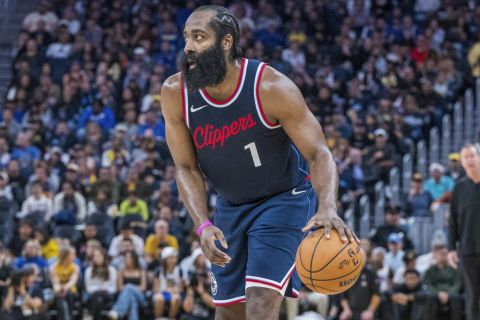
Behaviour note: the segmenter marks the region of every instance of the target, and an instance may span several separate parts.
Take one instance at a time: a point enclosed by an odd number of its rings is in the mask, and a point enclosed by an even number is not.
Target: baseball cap
[[[115,131],[120,132],[118,131],[127,132],[128,130],[128,129],[126,125],[124,124],[120,124],[122,123],[118,124],[115,127]]]
[[[130,223],[132,222],[128,219],[124,219],[121,223],[121,227],[120,230],[131,230],[132,228]]]
[[[172,247],[166,247],[162,249],[161,254],[161,259],[164,260],[170,257],[174,256],[178,256],[178,251]]]
[[[402,239],[401,238],[398,233],[391,233],[388,237],[388,242],[395,243],[400,243]]]
[[[450,153],[448,157],[449,160],[455,161],[459,161],[460,159],[460,154],[458,153]]]
[[[374,133],[375,136],[379,136],[388,137],[388,133],[383,129],[381,128],[379,128],[375,130]]]
[[[50,150],[50,153],[57,153],[62,154],[62,150],[61,148],[57,146],[53,146]]]
[[[441,230],[436,230],[433,235],[431,243],[432,250],[434,248],[439,248],[446,247],[447,245],[447,239],[445,233]]]
[[[386,59],[388,62],[395,63],[399,63],[400,61],[400,59],[398,55],[394,53],[388,53],[386,57]]]
[[[418,182],[422,182],[423,180],[423,175],[420,173],[415,173],[414,175],[413,173],[412,180]]]
[[[78,165],[77,165],[74,163],[69,163],[66,165],[66,169],[69,171],[72,171],[77,172],[79,169]]]
[[[146,52],[145,48],[141,47],[136,47],[134,50],[134,54],[137,55],[142,55],[146,53]]]

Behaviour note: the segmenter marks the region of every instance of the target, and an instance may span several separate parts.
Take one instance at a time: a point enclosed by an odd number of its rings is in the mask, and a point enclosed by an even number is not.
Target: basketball
[[[332,229],[330,239],[326,239],[324,230],[323,228],[311,233],[302,241],[297,251],[296,258],[296,270],[303,284],[313,291],[329,295],[337,294],[345,291],[353,286],[361,273],[364,263],[364,254],[359,245],[355,242],[343,242],[336,230]]]

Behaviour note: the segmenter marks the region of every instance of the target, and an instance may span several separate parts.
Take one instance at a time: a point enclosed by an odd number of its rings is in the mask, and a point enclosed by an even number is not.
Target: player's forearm
[[[332,208],[336,210],[336,204],[338,189],[338,175],[336,165],[332,155],[327,146],[325,146],[316,151],[314,158],[309,162],[312,184],[315,190],[319,201],[319,208]]]
[[[197,227],[208,219],[206,190],[205,183],[202,173],[198,169],[181,166],[177,168],[177,182],[182,200],[194,222],[196,227]]]

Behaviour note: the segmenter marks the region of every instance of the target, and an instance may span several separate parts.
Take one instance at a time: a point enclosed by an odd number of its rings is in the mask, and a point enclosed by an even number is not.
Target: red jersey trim
[[[261,80],[266,64],[262,62],[257,71],[257,73],[255,79],[255,89],[254,96],[257,112],[262,122],[267,128],[271,129],[275,129],[281,127],[281,125],[277,123],[277,124],[270,122],[267,118],[264,112],[259,95],[259,89]]]
[[[215,306],[227,306],[235,304],[240,303],[246,302],[246,297],[244,296],[240,296],[242,297],[239,297],[227,300],[213,300]]]
[[[237,94],[241,87],[241,85],[245,76],[245,58],[242,58],[242,60],[239,74],[239,78],[238,78],[236,87],[233,93],[226,99],[222,101],[219,101],[211,97],[206,90],[202,88],[200,91],[207,102],[214,104],[220,105],[224,105],[228,103],[237,96]]]

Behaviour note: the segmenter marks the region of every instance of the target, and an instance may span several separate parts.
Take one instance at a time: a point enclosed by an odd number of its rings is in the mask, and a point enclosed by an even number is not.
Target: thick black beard
[[[227,63],[225,55],[220,42],[216,42],[212,47],[205,50],[204,52],[191,54],[184,54],[181,62],[183,75],[189,92],[195,92],[205,87],[217,85],[223,81],[225,77],[227,68]],[[189,60],[195,63],[195,67],[190,70],[190,65]]]

